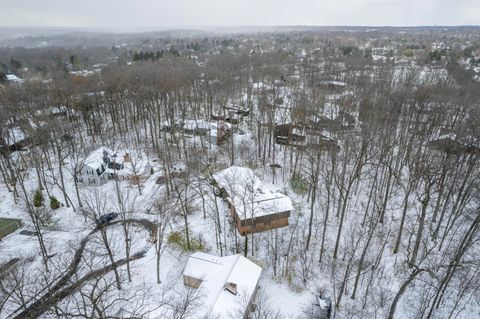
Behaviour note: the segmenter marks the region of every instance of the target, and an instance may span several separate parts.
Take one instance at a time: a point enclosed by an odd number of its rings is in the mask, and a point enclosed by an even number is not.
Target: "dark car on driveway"
[[[99,224],[102,225],[107,225],[117,218],[118,216],[118,214],[113,212],[111,213],[105,214],[101,216],[100,216],[99,220]]]

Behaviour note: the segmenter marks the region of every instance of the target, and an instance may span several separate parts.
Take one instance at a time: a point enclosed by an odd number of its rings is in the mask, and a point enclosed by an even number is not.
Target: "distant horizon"
[[[51,0],[22,0],[14,1],[1,0],[0,20],[3,25],[13,27],[47,27],[113,29],[171,29],[225,27],[294,26],[340,27],[346,26],[369,27],[410,27],[433,26],[473,26],[480,25],[480,2],[476,0],[340,0],[336,1],[316,0],[298,0],[294,2],[286,0],[264,0],[260,2],[255,0],[177,0],[173,1],[159,0],[142,0],[141,2],[129,0],[83,0],[73,5],[69,1]]]
[[[328,27],[373,27],[383,28],[387,27],[396,28],[407,28],[430,27],[480,27],[480,23],[478,24],[434,24],[400,25],[378,25],[356,24],[333,24],[329,25],[313,24],[267,24],[225,25],[203,25],[161,26],[85,26],[75,25],[77,26],[59,25],[46,26],[36,25],[27,25],[23,26],[7,25],[0,25],[0,28],[10,28],[14,29],[31,28],[40,28],[44,29],[53,28],[64,28],[66,29],[71,28],[94,29],[126,29],[130,28],[137,29],[180,29],[178,30],[196,28],[215,28],[219,27],[234,28],[247,27],[245,28],[254,27],[317,27],[321,28]]]
[[[267,24],[261,25],[255,25],[225,25],[183,26],[128,26],[67,26],[18,26],[0,25],[0,29],[19,30],[27,31],[28,30],[36,30],[75,31],[125,33],[173,31],[198,31],[221,32],[222,28],[227,30],[244,29],[280,29],[284,28],[297,29],[317,29],[338,28],[383,29],[387,28],[400,29],[433,28],[480,28],[480,24],[432,25],[424,24],[426,25],[308,25],[294,24],[290,25],[284,24],[271,25]]]

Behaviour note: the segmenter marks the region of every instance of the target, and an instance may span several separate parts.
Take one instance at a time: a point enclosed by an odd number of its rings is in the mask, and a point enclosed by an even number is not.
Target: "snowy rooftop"
[[[232,127],[232,125],[226,122],[221,121],[213,122],[208,121],[201,119],[196,120],[192,119],[187,119],[183,121],[176,121],[175,126],[183,128],[184,130],[197,131],[195,130],[203,131],[209,131],[209,135],[214,136],[218,136],[218,129],[230,130]],[[167,121],[162,123],[164,128],[173,126]]]
[[[186,129],[204,129],[209,130],[207,129],[212,129],[216,130],[221,125],[228,129],[232,128],[231,127],[231,124],[224,122],[214,122],[206,121],[202,119],[195,120],[191,119],[186,119],[184,122],[183,127]]]
[[[11,82],[20,83],[24,82],[24,80],[20,78],[13,74],[7,74],[6,77],[7,81]]]
[[[117,153],[117,156],[114,162],[123,165],[123,169],[106,168],[106,172],[120,176],[146,175],[148,175],[150,172],[151,165],[147,157],[142,155],[136,156],[130,156],[131,160],[129,161],[125,161],[124,155],[120,155],[126,153]]]
[[[2,140],[1,142],[5,145],[10,146],[20,142],[26,139],[27,137],[22,129],[18,127],[13,127],[6,130]]]
[[[105,162],[103,161],[104,155],[104,151],[105,151],[110,155],[114,153],[109,149],[105,147],[100,147],[89,154],[89,156],[85,159],[84,164],[89,166],[94,169],[100,168],[100,166]]]
[[[149,161],[147,157],[143,154],[133,155],[135,156],[130,155],[131,161],[125,161],[124,155],[128,154],[128,152],[114,152],[110,149],[103,146],[90,153],[88,157],[85,159],[84,164],[87,165],[93,169],[98,169],[104,162],[104,150],[106,153],[110,160],[125,167],[121,170],[106,167],[106,172],[119,175],[132,175],[135,171],[137,175],[148,174],[150,170],[151,166]]]
[[[456,134],[451,132],[449,133],[443,134],[438,137],[439,140],[447,139],[452,140],[456,140],[457,138]]]
[[[293,210],[292,202],[289,197],[281,193],[269,191],[251,169],[243,167],[233,166],[222,171],[215,173],[213,177],[220,187],[225,188],[230,200],[234,206],[239,217],[248,218],[263,216]]]
[[[346,86],[346,83],[344,82],[332,80],[333,81],[321,81],[320,84],[327,85],[338,86],[342,87]]]
[[[183,274],[184,275],[203,280],[200,286],[201,292],[204,296],[203,302],[206,313],[219,318],[228,318],[232,315],[238,314],[239,311],[244,312],[246,307],[245,300],[249,300],[254,292],[260,277],[262,269],[258,266],[241,255],[235,255],[220,257],[200,252],[197,252],[190,255],[185,266]],[[237,295],[232,294],[224,288],[226,283],[233,283],[237,285]]]

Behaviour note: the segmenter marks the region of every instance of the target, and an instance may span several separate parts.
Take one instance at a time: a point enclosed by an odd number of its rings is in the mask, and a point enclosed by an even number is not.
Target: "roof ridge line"
[[[215,301],[211,307],[208,313],[209,314],[210,314],[217,303],[220,295],[224,289],[225,284],[230,277],[230,276],[238,262],[241,256],[242,258],[241,254],[237,254],[237,259],[236,257],[235,261],[232,266],[225,279],[225,281],[222,287],[217,294]]]

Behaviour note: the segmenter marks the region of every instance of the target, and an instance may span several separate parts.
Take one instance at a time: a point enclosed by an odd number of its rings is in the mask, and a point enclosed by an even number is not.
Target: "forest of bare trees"
[[[223,38],[175,40],[178,54],[163,54],[161,58],[133,61],[133,55],[142,49],[81,48],[11,49],[0,48],[4,69],[15,59],[43,76],[17,84],[0,83],[0,141],[7,141],[13,129],[22,131],[26,139],[20,148],[2,145],[0,164],[2,198],[13,206],[0,206],[0,210],[24,211],[20,217],[33,233],[31,251],[14,256],[6,248],[9,236],[2,240],[0,267],[0,318],[56,317],[61,318],[193,318],[201,298],[196,291],[178,292],[162,275],[165,260],[192,250],[206,250],[217,255],[242,254],[259,263],[264,270],[263,277],[286,286],[291,293],[323,294],[331,298],[334,318],[477,318],[480,307],[480,209],[479,202],[480,160],[480,85],[459,62],[455,46],[434,64],[426,44],[443,39],[427,32],[415,38],[407,36],[411,48],[392,34],[386,60],[372,61],[372,49],[365,46],[363,33],[353,39],[341,32],[304,34],[291,33],[242,35]],[[245,166],[292,198],[295,210],[290,217],[288,227],[241,236],[227,217],[226,203],[216,194],[210,178],[215,172],[232,165]],[[161,168],[167,180],[153,196],[143,182],[126,184],[115,179],[108,195],[98,186],[82,186],[76,181],[90,152],[102,146],[129,150],[136,176],[141,153]],[[180,123],[228,117],[232,108],[245,111],[239,123],[232,124],[232,133],[222,145],[211,144],[207,136],[194,137],[174,127]],[[296,145],[277,143],[275,127],[283,123],[304,130],[307,136],[322,138],[319,142]],[[63,55],[68,59],[75,51],[81,61],[73,69],[89,68],[97,60],[118,58],[90,76],[72,75],[56,58]],[[252,318],[282,318],[272,293],[267,297],[262,295]],[[137,264],[153,249],[151,272],[146,278]],[[101,225],[100,216],[114,210],[119,216],[113,227]],[[62,229],[77,235],[62,242],[51,233]],[[480,48],[479,32],[470,32],[473,50]],[[171,244],[172,233],[183,239],[181,249]],[[61,215],[50,206],[52,197],[61,202]],[[173,168],[181,162],[186,171],[177,177]],[[386,46],[378,36],[370,46]],[[456,34],[449,34],[449,41],[464,41]],[[408,66],[398,67],[401,59],[412,61]],[[68,228],[68,220],[83,225]]]

